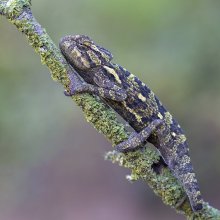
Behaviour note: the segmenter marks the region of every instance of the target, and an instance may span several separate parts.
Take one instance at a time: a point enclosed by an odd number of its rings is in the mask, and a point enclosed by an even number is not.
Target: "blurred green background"
[[[40,64],[40,60],[21,33],[4,18],[0,16],[0,104],[0,219],[9,220],[64,220],[81,219],[104,220],[117,219],[125,220],[166,219],[185,219],[162,203],[142,181],[131,184],[124,178],[129,171],[103,160],[104,153],[112,148],[109,143],[90,125],[86,123],[80,110],[71,100],[63,95],[63,88],[51,80],[48,69]],[[167,1],[139,0],[135,1],[117,0],[108,1],[94,0],[73,0],[55,1],[32,0],[33,13],[57,44],[62,36],[69,34],[88,34],[98,43],[109,49],[113,53],[115,62],[125,67],[149,85],[178,120],[187,134],[192,158],[204,199],[214,206],[220,209],[220,170],[219,153],[220,117],[218,113],[220,109],[220,30],[219,26],[220,16],[220,0],[181,1],[171,0]]]

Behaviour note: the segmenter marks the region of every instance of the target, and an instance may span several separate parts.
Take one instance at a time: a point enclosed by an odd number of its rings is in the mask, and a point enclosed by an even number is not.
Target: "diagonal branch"
[[[220,211],[210,206],[206,203],[204,204],[204,208],[201,213],[193,213],[191,209],[190,204],[182,187],[173,176],[168,168],[163,164],[159,154],[155,149],[149,147],[141,151],[137,151],[124,154],[113,151],[107,153],[106,158],[123,166],[131,169],[131,175],[126,178],[133,181],[139,179],[143,180],[154,190],[155,194],[160,196],[164,203],[176,209],[176,211],[183,214],[189,219],[220,219]],[[35,50],[41,58],[41,62],[47,65],[51,73],[52,79],[59,82],[67,89],[70,83],[69,75],[71,74],[75,84],[83,82],[78,76],[77,72],[71,67],[63,57],[58,49],[46,32],[36,20],[31,11],[31,4],[30,0],[10,0],[6,1],[0,0],[0,15],[4,16],[22,32],[26,35],[28,42]],[[107,106],[96,97],[88,94],[76,94],[72,98],[82,110],[87,120],[114,145],[118,144],[127,138],[129,134],[121,123],[118,122],[115,112]]]

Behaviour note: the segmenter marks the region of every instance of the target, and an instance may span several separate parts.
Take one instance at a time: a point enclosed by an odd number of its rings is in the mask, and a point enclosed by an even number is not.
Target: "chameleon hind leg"
[[[149,125],[140,132],[139,133],[135,132],[132,133],[127,140],[115,146],[115,149],[120,152],[126,152],[133,151],[137,149],[145,143],[150,135],[154,132],[159,139],[160,145],[158,149],[164,161],[173,174],[179,181],[183,187],[190,201],[191,206],[194,211],[200,211],[203,207],[203,202],[195,174],[188,154],[188,149],[186,145],[178,146],[181,152],[181,153],[177,152],[176,155],[173,151],[174,149],[173,147],[177,144],[172,140],[168,141],[169,139],[167,135],[169,135],[169,131],[166,126],[163,120],[157,119],[152,121]],[[183,199],[178,206],[182,204]]]
[[[119,151],[120,152],[124,152],[133,151],[137,149],[145,143],[150,135],[160,126],[164,123],[163,120],[159,119],[156,119],[153,121],[146,127],[140,132],[139,133],[135,132],[134,132],[129,136],[128,140],[125,141],[115,146],[115,150]]]
[[[64,93],[67,96],[72,96],[76,94],[83,93],[88,93],[93,94],[98,96],[116,101],[122,101],[126,99],[127,97],[127,96],[126,92],[122,89],[116,86],[111,88],[107,88],[109,87],[103,85],[102,87],[101,87],[84,82],[80,83],[78,82],[76,83],[72,75],[69,76],[70,80],[69,91],[65,90]]]

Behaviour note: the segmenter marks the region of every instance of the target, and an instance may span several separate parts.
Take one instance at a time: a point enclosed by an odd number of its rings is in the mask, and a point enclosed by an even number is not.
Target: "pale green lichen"
[[[9,18],[9,17],[12,18],[19,16],[21,12],[22,12],[25,7],[30,7],[31,5],[31,0],[10,0],[6,1],[2,1],[1,4],[5,4],[4,5],[3,13]]]
[[[46,64],[50,70],[52,79],[56,81],[60,81],[64,86],[66,89],[68,86],[70,81],[69,80],[67,74],[67,64],[66,64],[60,61],[64,60],[58,49],[46,32],[46,30],[41,27],[32,16],[28,16],[18,19],[14,19],[14,17],[9,17],[10,22],[14,24],[18,29],[19,31],[23,32],[26,36],[30,45],[31,45],[40,56],[42,64]],[[38,26],[38,30],[36,30],[36,26]],[[20,12],[19,14],[17,11],[18,15],[22,13]]]
[[[183,188],[178,184],[176,179],[167,168],[163,168],[159,175],[152,169],[153,164],[157,163],[160,158],[158,152],[152,148],[148,147],[134,152],[130,152],[125,154],[115,152],[115,151],[107,153],[106,158],[111,160],[113,163],[117,162],[121,166],[131,169],[131,175],[129,176],[129,180],[134,181],[140,179],[146,181],[150,187],[154,190],[154,192],[162,198],[165,204],[175,207],[178,201],[183,197],[184,193]]]
[[[115,145],[128,138],[128,134],[125,130],[123,125],[117,121],[117,118],[115,113],[108,107],[103,103],[99,101],[96,97],[86,94],[79,94],[81,95],[76,95],[72,97],[73,99],[82,109],[88,122],[90,122],[100,133],[104,134],[107,139],[111,141],[113,145]]]

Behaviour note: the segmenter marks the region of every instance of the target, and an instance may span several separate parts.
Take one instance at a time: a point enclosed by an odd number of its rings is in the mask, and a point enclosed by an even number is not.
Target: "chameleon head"
[[[68,62],[72,65],[77,69],[81,70],[85,70],[99,66],[104,64],[110,61],[113,57],[111,53],[109,51],[102,47],[95,44],[92,40],[92,39],[87,36],[83,35],[71,35],[63,37],[60,41],[59,46],[63,55],[64,55]]]

